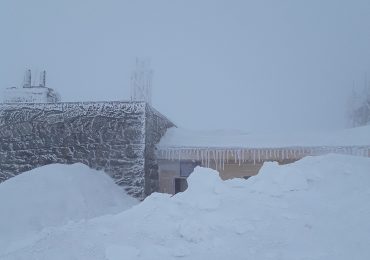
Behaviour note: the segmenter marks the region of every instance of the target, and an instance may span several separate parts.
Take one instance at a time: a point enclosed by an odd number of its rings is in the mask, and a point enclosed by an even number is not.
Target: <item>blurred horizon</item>
[[[63,101],[91,101],[130,100],[130,76],[135,67],[135,57],[149,57],[154,71],[152,105],[180,127],[203,130],[234,129],[250,132],[274,132],[323,131],[346,128],[348,98],[353,88],[360,90],[370,81],[370,1],[362,0],[350,1],[338,0],[314,1],[292,0],[273,1],[211,0],[198,1],[194,0],[122,1],[115,0],[91,1],[3,0],[0,4],[0,28],[3,36],[0,45],[0,89],[22,85],[24,71],[29,68],[38,82],[37,71],[47,70],[47,85],[60,93]]]

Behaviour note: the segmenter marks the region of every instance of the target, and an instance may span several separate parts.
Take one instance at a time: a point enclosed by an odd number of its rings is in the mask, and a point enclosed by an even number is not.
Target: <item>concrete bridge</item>
[[[85,164],[94,169],[103,170],[113,178],[117,184],[124,186],[129,194],[138,198],[142,198],[159,189],[158,176],[158,166],[155,155],[155,146],[168,128],[174,126],[169,120],[147,104],[143,102],[65,102],[61,103],[26,103],[0,104],[0,182],[16,175],[37,167],[53,163],[71,164],[79,162]]]

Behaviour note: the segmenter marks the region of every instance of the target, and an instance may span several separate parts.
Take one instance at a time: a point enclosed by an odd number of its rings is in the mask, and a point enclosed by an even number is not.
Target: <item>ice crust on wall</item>
[[[31,86],[33,87],[13,88],[8,88],[3,91],[2,100],[5,103],[50,103],[61,102],[59,94],[52,89],[47,87],[37,86]]]
[[[113,102],[74,102],[52,103],[0,104],[0,182],[21,173],[43,165],[54,163],[64,163],[69,164],[79,162],[83,163],[94,169],[102,169],[113,178],[120,185],[124,186],[130,195],[142,198],[158,189],[157,164],[155,153],[155,146],[163,135],[167,128],[174,125],[159,112],[142,102],[111,101]]]
[[[370,203],[370,193],[368,187],[370,180],[370,159],[345,155],[325,155],[327,156],[308,157],[292,164],[280,166],[275,163],[265,163],[259,174],[248,179],[234,179],[222,182],[215,170],[198,167],[188,179],[189,187],[185,192],[173,195],[153,193],[140,204],[120,213],[69,224],[65,226],[43,232],[22,248],[6,254],[0,252],[0,258],[5,260],[16,259],[20,260],[59,259],[87,259],[91,260],[146,259],[190,259],[195,260],[214,259],[218,260],[231,259],[237,260],[252,259],[278,259],[291,260],[304,259],[327,260],[370,259]],[[9,222],[13,227],[17,228],[16,223]]]

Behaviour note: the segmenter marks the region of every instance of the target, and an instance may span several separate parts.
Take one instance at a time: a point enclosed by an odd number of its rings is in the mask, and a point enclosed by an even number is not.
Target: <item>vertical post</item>
[[[46,87],[46,72],[45,70],[41,72],[40,75],[40,79],[39,86]]]
[[[28,70],[27,69],[25,73],[23,87],[31,87],[31,70],[29,69]]]
[[[153,73],[151,69],[150,68],[150,63],[149,59],[143,60],[136,58],[136,67],[132,74],[131,79],[131,100],[134,101],[144,101],[148,103],[149,104],[151,104],[151,99],[152,91],[151,93],[152,83],[152,77]]]

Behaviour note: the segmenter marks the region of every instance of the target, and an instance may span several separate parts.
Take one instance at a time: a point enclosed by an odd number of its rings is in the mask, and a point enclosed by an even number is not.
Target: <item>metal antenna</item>
[[[142,59],[136,58],[136,67],[131,76],[131,100],[134,101],[144,101],[148,103],[149,104],[151,104],[151,99],[152,91],[151,93],[153,72],[150,67],[150,60],[148,59]]]
[[[28,70],[27,69],[25,73],[23,87],[31,87],[31,70],[29,69]]]
[[[46,87],[46,71],[44,70],[40,73],[40,77],[39,86]]]

